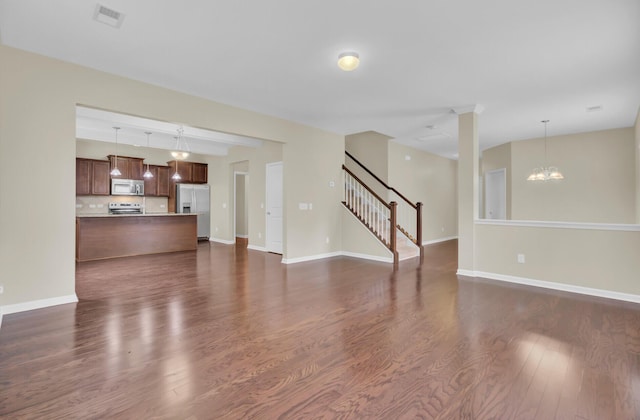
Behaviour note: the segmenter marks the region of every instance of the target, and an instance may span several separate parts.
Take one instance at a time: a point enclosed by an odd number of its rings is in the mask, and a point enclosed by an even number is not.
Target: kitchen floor
[[[0,416],[10,418],[257,418],[388,418],[498,419],[529,418],[640,419],[640,305],[456,276],[456,241],[425,247],[425,264],[406,260],[395,271],[390,264],[341,257],[289,265],[280,264],[280,255],[248,250],[243,246],[201,242],[197,251],[78,263],[76,280],[79,303],[4,316],[0,334]]]

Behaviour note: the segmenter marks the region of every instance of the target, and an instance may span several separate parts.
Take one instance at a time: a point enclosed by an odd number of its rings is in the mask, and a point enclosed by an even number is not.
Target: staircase
[[[421,243],[422,233],[421,215],[422,211],[422,203],[413,203],[396,190],[390,187],[349,153],[345,152],[347,156],[374,178],[386,193],[387,201],[383,198],[344,165],[342,165],[344,177],[344,196],[343,205],[357,217],[363,225],[369,229],[393,254],[394,265],[403,260],[419,257],[422,262],[423,250]]]

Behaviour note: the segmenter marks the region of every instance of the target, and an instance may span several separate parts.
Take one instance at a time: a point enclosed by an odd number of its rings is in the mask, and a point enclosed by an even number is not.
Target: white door
[[[270,163],[266,165],[266,248],[268,252],[282,254],[283,250],[283,166],[281,161],[274,163]]]
[[[485,183],[485,219],[491,219],[506,220],[506,169],[502,168],[494,171],[486,172],[484,177]]]

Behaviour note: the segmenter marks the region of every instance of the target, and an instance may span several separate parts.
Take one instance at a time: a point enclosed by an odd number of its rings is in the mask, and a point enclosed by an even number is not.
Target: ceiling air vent
[[[125,15],[112,9],[106,7],[100,4],[97,4],[94,14],[94,20],[108,25],[116,28],[120,28]]]

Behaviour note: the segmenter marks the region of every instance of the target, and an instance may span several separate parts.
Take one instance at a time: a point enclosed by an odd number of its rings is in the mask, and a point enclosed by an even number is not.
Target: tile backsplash
[[[111,202],[117,202],[138,203],[142,205],[146,213],[167,213],[168,209],[168,197],[148,197],[126,196],[76,196],[76,215],[99,214],[108,214],[108,204]]]

